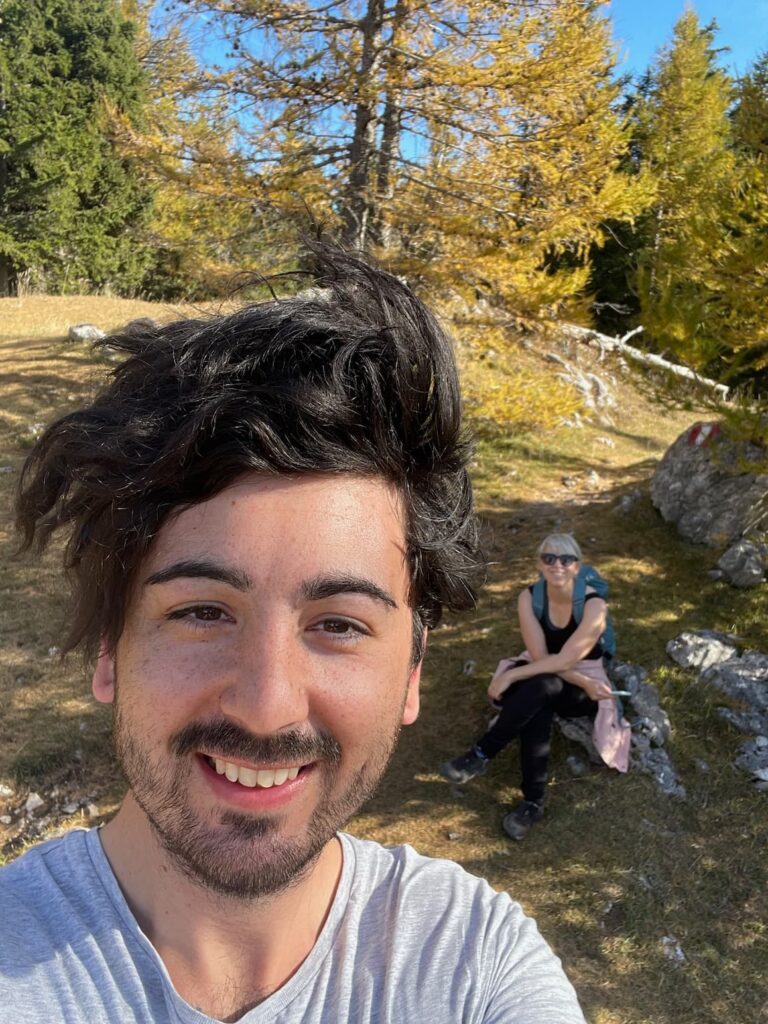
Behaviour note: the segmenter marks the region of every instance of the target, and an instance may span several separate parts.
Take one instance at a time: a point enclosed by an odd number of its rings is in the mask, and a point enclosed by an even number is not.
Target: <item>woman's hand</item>
[[[488,688],[488,695],[490,700],[494,701],[498,701],[514,681],[514,669],[509,668],[495,673]]]
[[[614,695],[610,685],[603,680],[595,679],[579,673],[578,680],[574,679],[570,680],[581,686],[586,693],[588,697],[594,701],[598,701],[608,699]]]

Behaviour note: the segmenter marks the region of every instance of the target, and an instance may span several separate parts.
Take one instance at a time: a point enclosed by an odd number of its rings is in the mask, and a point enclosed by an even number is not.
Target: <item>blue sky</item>
[[[684,0],[611,0],[610,11],[614,35],[625,61],[622,69],[634,73],[642,73],[649,65],[659,47],[670,39],[674,24],[686,6]],[[768,0],[696,0],[691,5],[704,25],[715,19],[720,29],[716,37],[717,45],[730,47],[730,53],[721,54],[721,63],[734,74],[742,74],[758,54],[768,50]]]

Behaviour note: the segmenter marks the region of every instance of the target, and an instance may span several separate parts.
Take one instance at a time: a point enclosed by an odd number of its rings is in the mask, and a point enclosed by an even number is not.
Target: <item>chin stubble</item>
[[[134,798],[147,817],[163,849],[188,879],[220,895],[238,899],[264,898],[284,890],[304,877],[328,842],[373,793],[389,761],[400,729],[375,744],[363,769],[355,775],[348,788],[335,799],[331,799],[341,765],[341,749],[334,737],[326,733],[309,734],[297,731],[258,738],[229,721],[192,723],[170,738],[168,768],[157,767],[131,733],[120,701],[115,701],[114,738],[119,761]],[[190,758],[200,749],[249,762],[315,762],[324,779],[319,802],[301,837],[281,837],[282,815],[255,816],[228,809],[214,821],[206,823],[186,800]]]

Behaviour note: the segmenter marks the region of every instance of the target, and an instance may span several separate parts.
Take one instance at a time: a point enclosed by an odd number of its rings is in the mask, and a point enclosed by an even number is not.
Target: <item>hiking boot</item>
[[[542,804],[529,801],[523,801],[512,811],[503,818],[502,826],[507,835],[518,841],[523,840],[532,826],[542,818],[544,812]]]
[[[479,751],[476,746],[464,754],[450,761],[443,763],[439,768],[440,775],[452,783],[463,784],[486,772],[489,764],[489,759]]]

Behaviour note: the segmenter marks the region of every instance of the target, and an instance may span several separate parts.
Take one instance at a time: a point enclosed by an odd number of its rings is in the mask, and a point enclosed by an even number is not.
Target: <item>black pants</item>
[[[475,744],[486,757],[493,758],[516,736],[520,736],[521,749],[522,791],[525,800],[540,803],[543,799],[548,773],[553,716],[557,714],[565,718],[595,716],[599,704],[589,698],[584,690],[553,674],[541,674],[512,684],[504,694],[498,719],[490,729]]]

